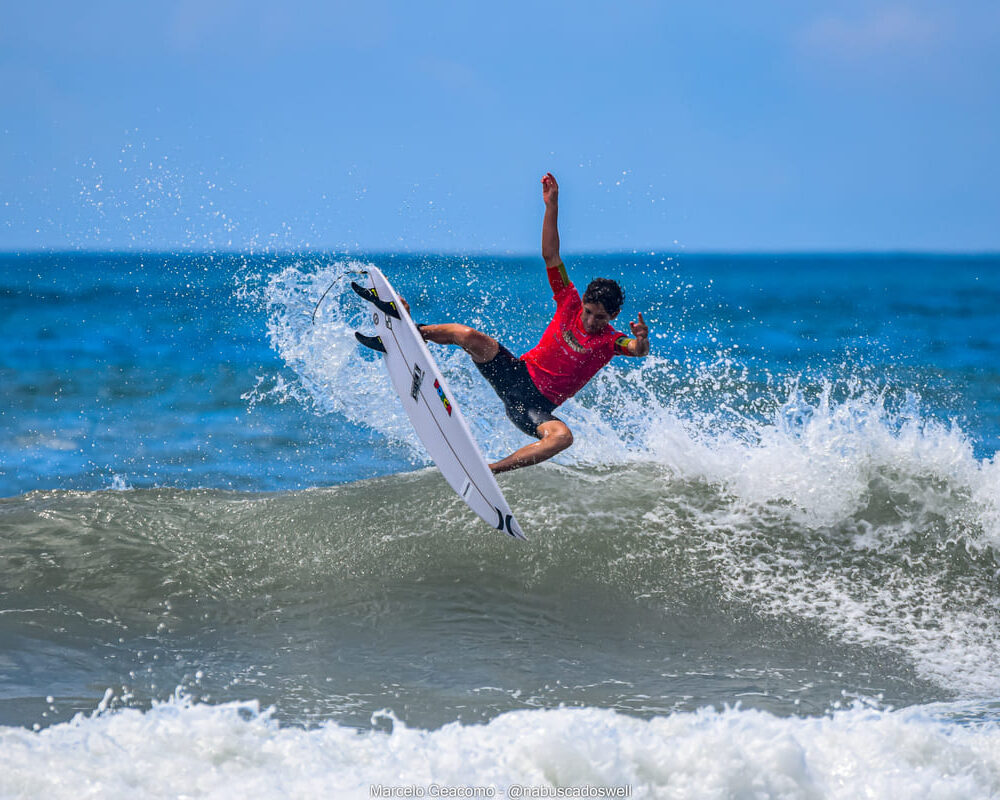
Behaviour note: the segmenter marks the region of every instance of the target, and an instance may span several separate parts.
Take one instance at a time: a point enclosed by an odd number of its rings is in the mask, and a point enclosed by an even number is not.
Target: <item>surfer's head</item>
[[[582,297],[583,308],[581,314],[581,322],[587,334],[595,334],[600,332],[619,314],[624,298],[623,291],[614,280],[603,278],[597,278],[590,283]]]

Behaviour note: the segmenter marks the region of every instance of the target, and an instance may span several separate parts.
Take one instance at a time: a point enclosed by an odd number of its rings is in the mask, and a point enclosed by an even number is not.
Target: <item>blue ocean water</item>
[[[132,793],[368,796],[373,784],[632,786],[633,796],[988,797],[1000,794],[1000,665],[998,388],[1000,257],[984,255],[696,255],[645,253],[566,256],[571,278],[616,277],[627,292],[620,329],[641,310],[652,331],[648,359],[618,359],[559,412],[575,432],[576,444],[550,464],[501,476],[501,484],[531,541],[524,546],[490,531],[454,498],[419,446],[374,354],[356,346],[369,312],[346,286],[368,264],[377,264],[409,300],[417,321],[466,321],[521,353],[536,342],[553,309],[540,258],[483,256],[50,253],[0,256],[0,757],[0,796],[73,794],[85,780],[108,796]],[[488,458],[501,457],[524,442],[463,352],[434,346],[443,370]]]
[[[0,496],[42,488],[101,490],[117,476],[135,487],[207,487],[246,490],[287,490],[340,483],[405,470],[410,461],[387,454],[383,439],[362,424],[323,411],[327,398],[307,392],[288,403],[303,379],[268,333],[269,317],[287,308],[269,283],[287,269],[303,293],[300,324],[319,284],[347,269],[348,261],[336,257],[68,254],[1,257],[0,333],[7,343],[0,366],[3,383]],[[1000,337],[995,314],[1000,291],[996,257],[902,255],[848,256],[620,256],[570,257],[574,273],[620,275],[629,292],[625,316],[644,309],[653,326],[654,356],[674,364],[672,379],[701,381],[699,370],[722,358],[762,402],[781,400],[782,381],[797,380],[804,391],[826,384],[839,393],[857,385],[898,398],[909,393],[920,400],[922,416],[959,424],[978,458],[990,457],[1000,446],[1000,397],[996,391]],[[550,298],[533,258],[471,258],[389,255],[372,259],[389,270],[422,319],[479,323],[520,352],[532,346],[547,319]],[[289,387],[290,394],[257,403],[253,398],[276,386]]]

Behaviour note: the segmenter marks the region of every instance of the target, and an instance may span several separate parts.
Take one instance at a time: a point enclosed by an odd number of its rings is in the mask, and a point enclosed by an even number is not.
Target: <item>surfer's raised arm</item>
[[[489,334],[464,325],[453,323],[419,325],[419,332],[425,341],[462,347],[504,404],[508,417],[520,431],[539,440],[523,446],[507,457],[488,465],[493,474],[543,462],[572,445],[573,437],[569,427],[552,412],[586,385],[615,355],[642,357],[649,353],[649,330],[641,313],[631,325],[631,338],[609,324],[620,314],[625,295],[615,279],[597,278],[591,281],[582,296],[570,281],[561,258],[557,221],[559,185],[550,171],[541,180],[545,210],[542,231],[542,254],[556,307],[552,319],[536,346],[518,358]],[[406,364],[402,373],[393,377],[402,380],[401,397],[411,409],[407,396],[417,396],[425,368]],[[391,342],[356,334],[362,344],[389,354],[400,350],[393,333]],[[450,418],[453,408],[438,380],[433,384]],[[382,316],[373,314],[377,326],[384,317],[384,329],[390,330],[391,313],[382,309]],[[376,295],[359,287],[354,290],[374,304],[383,302]],[[441,414],[437,402],[430,402],[430,407]],[[469,489],[466,480],[463,498]]]
[[[571,284],[560,256],[560,244],[558,230],[558,184],[552,173],[548,172],[541,179],[545,210],[542,231],[542,256],[546,264],[548,278],[554,294]]]

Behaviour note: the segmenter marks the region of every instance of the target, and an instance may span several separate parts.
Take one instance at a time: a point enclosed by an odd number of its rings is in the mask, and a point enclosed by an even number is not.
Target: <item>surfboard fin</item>
[[[359,332],[355,332],[355,336],[358,342],[364,346],[382,353],[386,353],[385,347],[380,337],[376,336],[367,336]]]
[[[394,303],[383,301],[371,290],[361,286],[353,280],[350,285],[353,290],[361,297],[374,305],[385,314],[396,319],[401,319],[399,312]]]

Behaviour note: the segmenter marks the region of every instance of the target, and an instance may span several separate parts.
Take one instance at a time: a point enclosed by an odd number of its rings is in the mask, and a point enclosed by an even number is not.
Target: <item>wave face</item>
[[[997,567],[992,507],[979,499],[995,476],[982,467],[967,484],[953,467],[910,471],[897,458],[881,465],[869,456],[864,465],[865,491],[857,495],[842,475],[842,506],[797,504],[792,494],[763,501],[759,484],[736,479],[728,486],[646,463],[599,470],[557,466],[509,475],[503,485],[533,540],[515,547],[469,514],[436,472],[430,469],[324,489],[264,495],[200,490],[136,490],[83,493],[39,492],[3,502],[2,578],[9,606],[0,618],[24,669],[55,664],[65,690],[83,699],[101,677],[137,703],[182,686],[197,696],[229,701],[252,695],[298,723],[332,715],[361,722],[388,702],[407,723],[432,726],[454,719],[481,720],[509,710],[566,704],[598,706],[647,714],[732,702],[785,714],[834,708],[846,691],[896,704],[996,696],[1000,675],[993,655],[1000,644],[995,585]]]

